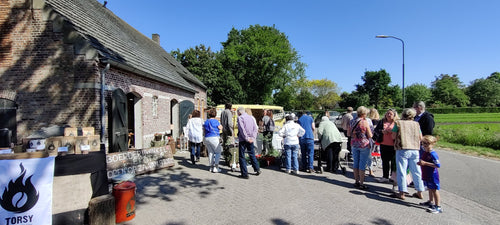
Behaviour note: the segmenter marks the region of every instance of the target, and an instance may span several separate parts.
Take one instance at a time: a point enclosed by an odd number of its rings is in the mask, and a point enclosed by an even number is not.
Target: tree
[[[308,86],[311,92],[315,97],[314,101],[317,109],[333,109],[337,105],[340,100],[340,96],[338,94],[338,87],[336,83],[325,78],[320,80],[310,80]]]
[[[303,71],[304,64],[299,61],[299,55],[291,46],[286,35],[278,30],[274,27],[255,25],[243,30],[237,30],[234,28],[229,32],[227,41],[222,42],[223,49],[220,51],[222,65],[229,73],[233,75],[244,91],[244,95],[241,103],[252,103],[261,104],[270,101],[273,91],[278,90],[299,76]]]
[[[492,80],[498,83],[500,83],[500,74],[499,72],[495,72],[493,73],[488,77],[486,79]]]
[[[366,71],[362,79],[365,83],[361,85],[356,85],[357,91],[361,94],[366,94],[369,96],[369,100],[368,104],[376,107],[374,108],[378,108],[380,104],[382,99],[388,94],[389,85],[391,81],[389,74],[384,70],[382,69],[378,71]]]
[[[314,96],[312,93],[305,89],[302,89],[296,98],[296,104],[294,108],[294,109],[303,110],[307,110],[312,109],[312,108],[314,104]]]
[[[241,101],[243,94],[242,88],[233,75],[223,69],[221,64],[217,58],[217,54],[211,51],[210,47],[207,48],[203,45],[193,47],[182,52],[178,49],[171,52],[171,55],[177,59],[182,65],[192,73],[207,86],[207,104],[212,105],[223,104],[227,102],[237,102]]]
[[[350,94],[344,91],[341,95],[342,100],[339,103],[340,107],[345,108],[349,107],[353,107],[356,110],[357,107],[362,106],[367,106],[369,103],[369,98],[368,94],[363,94],[356,92],[358,91],[354,91]]]
[[[438,77],[436,77],[435,81],[432,82],[431,90],[433,98],[436,102],[438,101],[446,105],[459,106],[461,107],[469,104],[469,97],[465,94],[463,85],[456,74],[451,76],[447,74],[442,74]]]
[[[402,90],[400,86],[398,85],[391,85],[393,86],[389,86],[386,92],[382,97],[380,101],[380,105],[384,107],[401,107],[402,105]],[[406,100],[406,105],[408,105]]]
[[[287,85],[273,95],[273,104],[281,106],[287,111],[295,109],[297,93],[295,89],[292,85]]]
[[[472,83],[467,89],[466,93],[470,99],[470,103],[477,106],[490,107],[500,106],[500,73],[492,73],[488,78],[484,79],[475,79]]]
[[[405,88],[406,96],[406,100],[407,106],[405,107],[410,107],[413,103],[418,101],[429,102],[432,98],[432,94],[431,90],[425,85],[416,83],[418,84],[413,84]]]

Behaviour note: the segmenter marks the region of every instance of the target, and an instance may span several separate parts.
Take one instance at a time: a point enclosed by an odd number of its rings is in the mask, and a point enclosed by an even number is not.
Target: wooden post
[[[102,195],[91,199],[89,203],[89,225],[115,225],[115,198],[110,194],[106,195]]]

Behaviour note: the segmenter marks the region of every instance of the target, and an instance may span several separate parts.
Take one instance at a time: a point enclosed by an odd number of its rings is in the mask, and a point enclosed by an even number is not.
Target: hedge
[[[450,114],[469,113],[499,113],[500,111],[500,107],[457,107],[455,108],[427,108],[426,110],[434,114]]]

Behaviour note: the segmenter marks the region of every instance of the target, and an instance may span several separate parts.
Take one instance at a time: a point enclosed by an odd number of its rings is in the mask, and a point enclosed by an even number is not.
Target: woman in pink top
[[[383,179],[384,183],[389,181],[389,171],[396,173],[395,153],[394,144],[394,140],[392,136],[392,130],[394,126],[395,121],[399,119],[396,109],[389,109],[386,113],[382,121],[383,125],[382,134],[383,132],[383,139],[380,145],[382,163],[383,173]]]

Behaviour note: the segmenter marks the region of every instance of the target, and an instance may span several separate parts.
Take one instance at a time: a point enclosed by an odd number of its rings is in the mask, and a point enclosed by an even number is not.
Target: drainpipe
[[[109,61],[108,63],[107,60],[103,60],[100,62],[106,63],[105,69],[101,70],[101,86],[100,91],[101,91],[100,95],[101,113],[101,129],[100,133],[101,145],[101,150],[106,148],[102,148],[104,147],[105,127],[105,80],[105,75],[109,69],[110,67]]]

